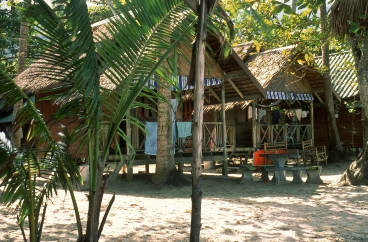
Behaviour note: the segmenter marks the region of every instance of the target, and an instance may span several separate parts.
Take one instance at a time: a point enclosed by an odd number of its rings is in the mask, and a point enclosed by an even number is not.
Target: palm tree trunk
[[[362,106],[364,117],[361,119],[368,120],[367,112],[368,108],[368,69],[366,68],[368,65],[368,39],[360,39],[358,44],[357,37],[349,36],[349,42],[351,45],[353,54],[355,61],[355,65],[357,72],[357,76],[359,91],[360,99]],[[364,138],[364,147],[363,149],[357,158],[344,173],[340,179],[339,183],[342,185],[368,185],[368,149],[367,145],[368,139],[365,135]]]
[[[328,155],[329,162],[333,161],[337,161],[344,156],[344,150],[341,144],[337,126],[336,119],[334,116],[334,108],[332,88],[330,72],[329,55],[329,46],[327,32],[328,34],[327,21],[326,3],[324,0],[320,8],[321,18],[322,22],[321,27],[322,34],[327,36],[323,38],[322,48],[322,65],[326,67],[323,73],[324,81],[324,85],[325,91],[324,89],[325,99],[325,105],[327,117],[328,128],[329,142],[329,157]]]
[[[27,22],[21,22],[20,32],[19,45],[18,66],[18,75],[26,69],[27,43],[29,31],[29,26]],[[13,125],[14,131],[12,135],[12,143],[14,148],[20,148],[21,144],[22,132],[22,128],[18,126],[16,122],[15,124],[15,118],[23,103],[24,102],[20,101],[13,107]]]
[[[158,100],[158,120],[157,143],[156,170],[152,180],[153,184],[162,185],[169,181],[168,180],[170,176],[175,170],[174,156],[173,152],[172,121],[171,95],[171,89],[168,87],[163,85],[161,82],[158,86],[158,92],[162,94],[165,100]]]

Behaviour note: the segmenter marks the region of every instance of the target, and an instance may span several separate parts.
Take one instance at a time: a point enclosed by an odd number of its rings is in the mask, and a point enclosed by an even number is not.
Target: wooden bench
[[[325,163],[327,167],[327,162],[326,147],[324,146],[313,146],[313,144],[312,140],[305,140],[307,141],[302,141],[302,153],[304,165],[306,164],[308,157],[310,158],[311,162],[316,161],[318,167],[320,162],[325,162]]]

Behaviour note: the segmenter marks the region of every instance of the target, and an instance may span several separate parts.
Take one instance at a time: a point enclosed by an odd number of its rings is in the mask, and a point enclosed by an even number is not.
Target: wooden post
[[[252,136],[253,148],[255,151],[257,144],[257,135],[256,118],[256,111],[255,100],[253,100],[252,105]]]
[[[205,3],[206,1],[202,0],[200,5],[199,22],[197,32],[197,39],[195,48],[197,48],[196,55],[196,62],[197,64],[195,74],[194,104],[193,125],[193,134],[192,132],[193,146],[192,181],[194,186],[197,182],[197,181],[201,174],[202,157],[202,153],[203,121],[203,113],[204,91],[204,76],[205,58],[204,60],[205,52],[205,47],[206,39],[205,35],[206,21],[206,10]]]
[[[192,178],[192,206],[191,219],[190,242],[199,242],[200,238],[201,222],[202,184],[201,171],[202,161],[202,148],[203,126],[203,116],[204,94],[204,79],[205,57],[206,33],[207,9],[206,0],[200,0],[198,15],[198,22],[196,34],[196,47],[195,45],[196,51],[195,79],[194,102],[193,129],[192,131],[193,147]]]
[[[132,132],[131,125],[128,119],[126,121],[126,134],[129,140],[132,140]],[[127,167],[127,174],[126,179],[129,183],[133,178],[133,167],[131,166],[129,167]],[[131,163],[130,162],[132,158],[131,150],[128,144],[126,144],[127,154],[128,159],[127,163]],[[123,167],[127,165],[125,164],[124,164]]]
[[[300,135],[301,129],[301,125],[299,124],[297,125],[296,126],[296,142],[294,143],[301,143],[301,139]]]
[[[310,114],[311,130],[311,135],[312,145],[314,145],[314,114],[313,101],[311,101],[310,104]]]
[[[224,157],[226,157],[222,164],[222,174],[223,176],[227,176],[228,174],[228,166],[227,157],[226,138],[226,127],[225,102],[225,80],[223,79],[222,83],[221,96],[222,114],[223,132],[223,140],[224,152],[223,150]]]
[[[233,147],[233,152],[236,153],[236,146],[237,148],[236,137],[237,132],[238,128],[237,125],[236,110],[235,112],[235,120],[234,131],[231,131],[230,133],[232,141]],[[236,135],[233,135],[234,134]]]

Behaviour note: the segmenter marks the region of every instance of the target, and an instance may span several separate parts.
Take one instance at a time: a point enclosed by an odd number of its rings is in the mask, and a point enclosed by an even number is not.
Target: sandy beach
[[[323,167],[321,177],[325,184],[321,185],[304,183],[299,185],[291,183],[292,173],[288,171],[286,176],[288,181],[278,185],[272,182],[263,182],[259,180],[259,174],[253,174],[256,181],[251,184],[239,184],[241,174],[236,172],[230,173],[227,178],[223,177],[213,169],[203,170],[203,192],[201,241],[345,241],[368,241],[368,186],[346,187],[340,187],[336,185],[344,170],[349,166],[351,162],[330,163],[328,167]],[[141,167],[134,167],[135,175],[132,182],[127,183],[123,175],[109,185],[103,201],[103,211],[112,195],[116,192],[116,199],[108,218],[100,241],[189,241],[191,209],[191,186],[175,187],[166,186],[158,187],[149,183],[150,174],[137,174],[145,169]],[[49,205],[41,241],[76,241],[77,235],[73,209],[69,197],[64,191],[60,190],[58,196],[54,198]],[[15,217],[11,209],[1,206],[0,229],[0,241],[22,241],[21,233],[17,226]],[[77,191],[76,194],[84,226],[86,221],[87,202],[86,191]],[[184,175],[190,179],[190,167],[185,167]],[[303,171],[303,181],[307,178]]]

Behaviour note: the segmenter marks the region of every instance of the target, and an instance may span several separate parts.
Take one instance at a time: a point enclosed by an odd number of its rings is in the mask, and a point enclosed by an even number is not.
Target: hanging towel
[[[146,130],[148,133],[148,135],[146,135],[145,144],[145,154],[153,155],[157,155],[157,139],[158,133],[157,135],[158,127],[157,122],[146,122],[146,127],[145,125]],[[175,125],[172,125],[173,151],[174,155],[175,153],[175,148],[176,134],[176,130]]]
[[[192,128],[192,123],[190,122],[177,122],[176,125],[177,123],[178,134],[178,138],[184,138],[192,135],[191,126]]]
[[[301,118],[303,118],[307,117],[308,113],[310,112],[308,111],[302,111]]]
[[[260,109],[256,110],[258,111],[258,122],[260,123],[262,118],[266,115],[266,110],[264,109]]]
[[[172,137],[174,149],[174,155],[175,153],[175,144],[177,140],[177,133],[176,126],[175,122],[172,122],[172,127],[171,125],[172,129]]]
[[[145,126],[148,133],[146,136],[145,143],[145,154],[154,155],[156,155],[157,151],[157,122],[146,122],[146,124]]]
[[[300,121],[302,117],[302,109],[296,109],[295,112],[297,118],[299,122],[300,122]]]

